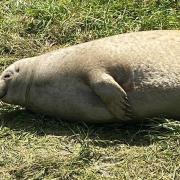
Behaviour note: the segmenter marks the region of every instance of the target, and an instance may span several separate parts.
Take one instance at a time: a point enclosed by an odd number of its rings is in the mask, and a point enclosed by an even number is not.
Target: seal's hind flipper
[[[130,120],[129,116],[130,114],[130,107],[128,102],[127,95],[123,88],[116,82],[112,76],[106,73],[99,71],[91,71],[88,76],[89,82],[91,87],[94,91],[101,99],[106,106],[109,111],[113,114],[115,118],[120,120],[125,121]]]

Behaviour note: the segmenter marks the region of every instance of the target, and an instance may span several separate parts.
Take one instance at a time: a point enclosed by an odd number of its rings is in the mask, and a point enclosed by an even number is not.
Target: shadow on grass
[[[117,124],[103,124],[99,125],[95,124],[75,123],[62,121],[54,118],[50,118],[42,115],[38,115],[25,110],[18,107],[6,106],[0,109],[0,126],[10,128],[11,130],[28,132],[34,134],[38,136],[50,135],[59,136],[70,136],[73,138],[78,138],[82,140],[85,139],[90,139],[94,145],[103,147],[112,146],[119,144],[127,144],[131,146],[147,146],[156,141],[159,135],[166,136],[172,134],[177,130],[163,125],[163,119],[157,119],[148,123],[140,124],[127,124],[123,125]],[[178,133],[179,131],[180,123],[178,126]]]

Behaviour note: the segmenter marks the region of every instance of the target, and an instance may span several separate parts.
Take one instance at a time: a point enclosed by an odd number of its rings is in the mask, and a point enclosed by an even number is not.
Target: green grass
[[[180,179],[180,122],[177,120],[158,118],[151,119],[149,124],[127,125],[121,126],[117,124],[113,125],[92,125],[65,122],[60,120],[35,114],[30,113],[19,107],[4,104],[0,104],[0,179],[70,179],[134,179],[157,179],[161,180]],[[11,63],[21,58],[37,55],[55,49],[103,37],[126,32],[159,29],[180,29],[180,6],[175,0],[148,0],[144,1],[136,0],[124,0],[120,1],[110,0],[46,0],[42,1],[38,0],[0,0],[0,69],[2,70]]]

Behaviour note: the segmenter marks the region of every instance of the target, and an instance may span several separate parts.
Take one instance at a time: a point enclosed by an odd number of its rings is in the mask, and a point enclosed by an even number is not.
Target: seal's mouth
[[[14,77],[14,71],[11,69],[7,69],[9,70],[5,70],[0,77],[0,99],[4,98],[7,94],[9,81]]]
[[[7,94],[7,85],[5,81],[4,80],[0,80],[0,99],[4,98]]]

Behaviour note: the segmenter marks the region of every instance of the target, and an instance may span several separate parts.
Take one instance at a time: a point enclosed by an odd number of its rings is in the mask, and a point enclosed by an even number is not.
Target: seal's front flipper
[[[129,117],[130,113],[130,107],[128,103],[127,95],[126,93],[120,85],[116,82],[112,76],[106,73],[99,71],[91,71],[88,76],[89,81],[90,85],[94,91],[101,99],[106,106],[109,111],[113,114],[115,118],[120,120],[122,121],[126,121],[131,119]]]

